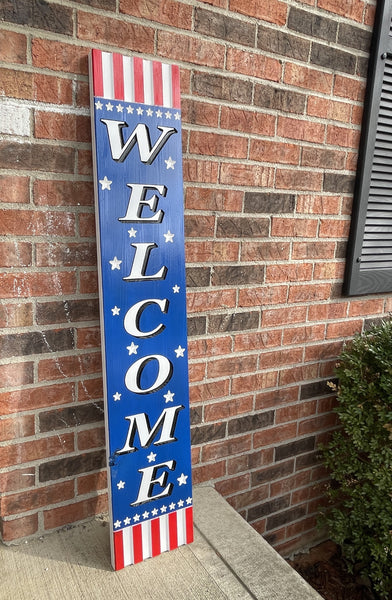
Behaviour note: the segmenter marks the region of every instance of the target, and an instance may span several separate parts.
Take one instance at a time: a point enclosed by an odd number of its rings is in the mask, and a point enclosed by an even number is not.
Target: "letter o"
[[[171,377],[173,372],[173,368],[172,364],[167,357],[160,355],[148,355],[150,356],[142,357],[130,366],[125,376],[125,384],[128,390],[137,394],[147,394],[155,392],[164,387]],[[140,382],[143,371],[147,364],[153,360],[158,360],[158,374],[153,384],[148,389],[142,389],[140,386]]]

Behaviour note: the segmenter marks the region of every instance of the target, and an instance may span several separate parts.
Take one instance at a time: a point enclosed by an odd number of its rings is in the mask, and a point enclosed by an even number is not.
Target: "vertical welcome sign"
[[[90,56],[91,103],[94,152],[98,253],[99,260],[102,340],[111,525],[112,564],[116,570],[193,541],[187,350],[180,97],[179,67],[117,54],[93,50]]]

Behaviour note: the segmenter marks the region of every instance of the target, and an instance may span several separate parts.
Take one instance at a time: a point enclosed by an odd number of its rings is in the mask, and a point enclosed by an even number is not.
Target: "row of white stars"
[[[129,526],[133,519],[134,523],[138,523],[142,517],[145,520],[149,518],[151,513],[151,517],[156,517],[159,513],[159,509],[155,508],[149,512],[150,511],[146,511],[141,515],[137,514],[136,513],[132,519],[130,517],[126,517],[123,522],[123,526]],[[167,510],[172,511],[178,508],[183,508],[185,504],[189,506],[192,504],[192,498],[188,497],[185,501],[180,499],[177,503],[172,502],[169,506],[163,505],[160,509],[161,514],[166,514]],[[121,519],[114,522],[114,528],[119,529],[122,523]]]
[[[129,105],[124,107],[121,103],[114,105],[109,100],[105,105],[107,111],[112,112],[115,107],[118,113],[122,113],[125,109],[129,115],[134,113],[134,107]],[[153,117],[154,111],[150,108],[146,109],[139,107],[136,109],[136,113],[140,116],[144,114],[149,117]],[[159,109],[155,111],[155,113],[158,118],[162,118],[164,113],[166,119],[172,119],[173,113],[169,110],[164,112]],[[97,110],[102,110],[104,105],[100,100],[95,102],[95,106]],[[174,120],[180,120],[181,116],[179,112],[174,113]]]

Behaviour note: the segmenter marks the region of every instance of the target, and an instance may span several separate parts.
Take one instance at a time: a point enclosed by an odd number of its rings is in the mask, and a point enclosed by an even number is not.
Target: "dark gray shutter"
[[[348,295],[356,295],[392,291],[392,22],[392,0],[378,0],[377,10],[370,59],[368,79],[359,155],[352,221],[349,242],[344,291]]]

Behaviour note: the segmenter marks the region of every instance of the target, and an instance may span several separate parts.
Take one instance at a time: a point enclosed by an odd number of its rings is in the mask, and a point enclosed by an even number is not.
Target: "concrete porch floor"
[[[0,600],[213,600],[243,600],[247,599],[268,600],[320,600],[321,596],[306,583],[267,542],[244,521],[211,486],[201,486],[194,489],[195,542],[116,572],[112,570],[110,563],[109,532],[107,521],[99,518],[84,524],[15,546],[0,545]]]

